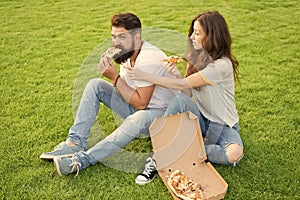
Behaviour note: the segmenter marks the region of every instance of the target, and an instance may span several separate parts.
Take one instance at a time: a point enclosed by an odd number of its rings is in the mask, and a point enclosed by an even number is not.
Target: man
[[[126,146],[141,133],[149,134],[149,127],[154,119],[163,115],[169,102],[177,91],[172,90],[156,86],[148,82],[142,81],[133,81],[128,78],[127,71],[123,66],[132,67],[160,76],[170,76],[166,71],[161,61],[167,56],[156,47],[141,39],[141,23],[138,17],[131,13],[115,14],[111,20],[112,46],[121,50],[117,55],[113,57],[116,63],[120,64],[120,76],[113,63],[106,53],[102,55],[98,68],[102,75],[110,80],[112,84],[98,78],[90,80],[83,93],[73,126],[69,130],[69,134],[66,141],[61,143],[51,152],[41,153],[40,159],[53,160],[57,171],[59,175],[66,175],[74,172],[78,172],[117,152]],[[123,123],[113,132],[87,151],[87,140],[90,135],[90,129],[94,122],[98,113],[100,102],[108,107],[124,119]]]

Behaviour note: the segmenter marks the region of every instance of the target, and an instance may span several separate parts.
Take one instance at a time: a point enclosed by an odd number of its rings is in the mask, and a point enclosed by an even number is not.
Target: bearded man
[[[105,52],[101,57],[98,67],[101,74],[112,82],[110,83],[100,78],[96,78],[89,81],[84,90],[73,125],[70,127],[68,136],[65,142],[61,142],[52,152],[46,152],[41,154],[40,159],[53,160],[57,171],[59,175],[65,175],[82,170],[112,155],[122,149],[141,134],[149,134],[149,127],[155,118],[163,116],[169,102],[177,91],[157,86],[149,82],[143,81],[130,80],[127,74],[129,67],[136,68],[148,73],[151,73],[157,76],[170,76],[161,61],[167,57],[161,50],[146,41],[142,40],[141,33],[141,23],[138,17],[131,13],[121,13],[113,16],[111,20],[112,46],[119,51],[114,57]],[[87,150],[88,145],[87,140],[90,135],[90,129],[94,122],[99,111],[100,103],[106,106],[123,118],[123,123],[109,135]],[[120,75],[111,58],[120,65]]]

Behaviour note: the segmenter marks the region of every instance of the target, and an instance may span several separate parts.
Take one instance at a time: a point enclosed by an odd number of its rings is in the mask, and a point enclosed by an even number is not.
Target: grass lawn
[[[110,38],[110,19],[113,13],[131,11],[139,16],[145,29],[143,36],[167,52],[180,54],[186,50],[181,48],[189,27],[191,19],[200,12],[207,10],[219,10],[225,17],[229,25],[233,41],[233,52],[240,62],[240,75],[241,83],[236,86],[237,105],[240,117],[241,132],[245,147],[245,156],[237,167],[213,165],[230,186],[225,199],[300,199],[300,130],[299,103],[300,57],[300,0],[281,1],[273,0],[263,1],[237,0],[227,1],[221,0],[183,1],[177,0],[157,1],[96,1],[22,0],[16,1],[1,0],[0,5],[0,37],[1,41],[0,56],[0,148],[1,161],[0,166],[0,199],[153,199],[170,200],[172,197],[160,179],[142,187],[135,184],[134,180],[147,154],[151,153],[151,145],[148,137],[136,140],[114,158],[92,166],[81,172],[76,178],[72,176],[58,177],[52,163],[39,160],[40,153],[49,151],[66,137],[73,120],[81,92],[89,78],[99,77],[96,67],[98,57],[107,46]],[[118,126],[119,120],[104,107],[100,112],[89,142],[92,146],[98,139],[110,133]],[[136,162],[130,162],[131,154],[138,155]]]

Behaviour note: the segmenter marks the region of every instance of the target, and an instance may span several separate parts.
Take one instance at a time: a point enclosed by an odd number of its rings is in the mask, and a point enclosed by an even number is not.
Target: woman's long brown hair
[[[231,45],[232,41],[228,27],[228,26],[223,16],[217,11],[208,11],[200,14],[195,17],[192,21],[188,34],[189,38],[192,34],[194,30],[193,28],[196,20],[198,21],[206,34],[206,37],[202,45],[213,61],[214,60],[219,59],[224,56],[228,57],[231,61],[233,65],[234,78],[238,81],[239,80],[238,75],[238,66],[239,64],[236,58],[232,55],[231,50]],[[194,48],[190,39],[189,40],[188,49],[185,58],[192,57],[199,54]],[[194,63],[188,62],[187,75],[195,72],[195,68]]]

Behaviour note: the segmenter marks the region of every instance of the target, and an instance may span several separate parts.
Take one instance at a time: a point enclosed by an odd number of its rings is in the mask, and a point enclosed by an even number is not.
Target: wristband
[[[120,75],[118,75],[114,83],[114,87],[116,87],[117,82],[120,77]]]

